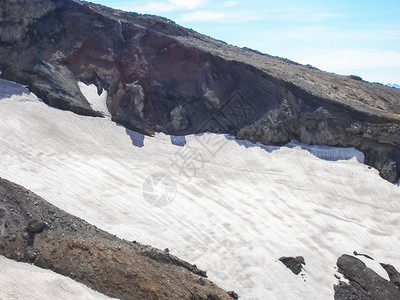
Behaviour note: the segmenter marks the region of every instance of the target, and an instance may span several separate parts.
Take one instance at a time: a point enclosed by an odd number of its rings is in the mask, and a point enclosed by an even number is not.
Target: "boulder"
[[[355,257],[344,254],[337,261],[338,271],[343,274],[346,279],[348,279],[349,283],[340,282],[339,284],[334,286],[335,292],[335,300],[354,299],[394,300],[400,299],[400,291],[394,283],[383,278],[365,265],[362,261]]]

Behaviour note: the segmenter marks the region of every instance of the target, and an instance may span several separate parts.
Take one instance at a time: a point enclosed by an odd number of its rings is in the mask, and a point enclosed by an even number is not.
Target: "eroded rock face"
[[[122,240],[91,225],[80,219],[68,214],[54,206],[22,187],[0,178],[0,255],[19,261],[28,262],[40,267],[52,270],[69,277],[111,297],[122,299],[225,299],[233,299],[230,295],[205,278],[207,274],[193,265],[185,262],[170,254],[160,250],[134,242]],[[200,275],[202,285],[198,283]]]
[[[396,279],[394,278],[397,274],[389,267],[384,269],[389,270],[387,274],[393,274],[393,280],[389,281],[381,277],[376,273],[365,265],[362,261],[355,257],[348,255],[342,255],[337,262],[338,270],[343,274],[345,278],[349,280],[349,284],[342,282],[334,286],[335,292],[335,300],[354,299],[394,300],[400,299],[400,291],[396,284]]]
[[[99,92],[104,89],[108,91],[107,105],[113,119],[131,129],[150,134],[156,131],[177,135],[181,135],[208,131],[231,134],[239,138],[261,143],[280,145],[294,139],[305,143],[347,147],[354,146],[365,154],[366,162],[381,171],[381,176],[392,182],[397,180],[400,170],[400,90],[365,82],[356,78],[329,74],[308,66],[304,66],[279,58],[261,54],[251,50],[233,47],[178,26],[172,22],[162,18],[118,11],[76,0],[37,0],[33,1],[5,0],[0,3],[0,68],[3,72],[2,77],[29,85],[30,89],[50,105],[82,114],[97,116],[79,90],[76,81],[97,85]]]

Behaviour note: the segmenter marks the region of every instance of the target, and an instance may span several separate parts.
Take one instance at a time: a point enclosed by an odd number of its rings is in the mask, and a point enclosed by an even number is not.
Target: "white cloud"
[[[360,76],[365,80],[372,82],[379,82],[383,84],[387,84],[389,83],[396,84],[394,83],[400,84],[400,67],[396,67],[398,68],[389,68],[367,69],[363,69],[359,70],[355,69],[351,70],[351,72],[346,71],[342,72],[339,69],[338,73],[346,75],[354,74]]]
[[[136,12],[155,13],[160,13],[172,11],[176,9],[176,6],[168,2],[169,3],[163,2],[150,2],[145,6],[135,9]]]
[[[196,8],[206,2],[207,1],[201,0],[169,0],[170,3],[174,6],[178,8],[184,8],[189,9],[191,10]]]
[[[341,14],[336,12],[323,10],[318,8],[308,8],[292,6],[293,7],[284,7],[263,9],[262,12],[267,15],[269,20],[286,20],[291,22],[295,21],[296,22],[317,22],[324,21],[328,19],[337,18],[341,16]]]
[[[132,11],[142,13],[147,13],[156,14],[174,11],[177,10],[193,10],[205,4],[209,0],[170,0],[166,1],[150,2],[145,5],[137,6],[119,6],[120,9],[128,11]]]
[[[178,19],[178,21],[184,22],[197,21],[216,21],[229,18],[229,14],[225,12],[209,11],[198,11],[194,12],[181,15]]]
[[[241,2],[237,0],[232,0],[234,1],[226,1],[222,3],[222,6],[225,7],[233,7],[239,4]]]
[[[224,23],[236,23],[262,19],[261,15],[258,15],[251,11],[240,12],[238,11],[225,12],[208,10],[210,11],[196,11],[189,13],[184,14],[177,18],[177,22],[197,22],[212,21]]]
[[[371,41],[394,40],[400,40],[400,32],[395,30],[385,29],[379,29],[371,30],[367,29],[363,30],[350,30],[348,29],[344,30],[328,26],[320,25],[313,25],[309,26],[305,26],[289,28],[281,30],[277,30],[266,32],[262,34],[265,39],[272,40],[296,40],[312,42],[323,42],[346,41]]]
[[[241,2],[237,0],[232,0],[228,1],[225,1],[219,5],[219,9],[203,10],[196,10],[182,15],[175,20],[181,22],[211,21],[235,23],[254,20],[261,20],[266,19],[270,20],[311,21],[320,21],[339,16],[338,14],[334,13],[326,12],[314,9],[297,9],[293,8],[275,9],[253,9],[241,10],[237,9],[229,10],[225,10],[227,9],[235,7]]]
[[[335,72],[339,70],[343,71],[344,70],[358,69],[359,70],[363,69],[392,68],[396,68],[400,67],[400,52],[375,50],[342,50],[322,51],[319,48],[318,53],[312,53],[296,55],[292,58],[301,63],[310,64],[324,70]]]

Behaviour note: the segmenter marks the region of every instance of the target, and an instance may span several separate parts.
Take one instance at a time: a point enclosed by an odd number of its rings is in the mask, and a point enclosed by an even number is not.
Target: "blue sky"
[[[294,1],[280,0],[225,0],[221,1],[211,0],[116,0],[91,0],[93,2],[124,10],[159,15],[173,20],[181,25],[234,45],[252,48],[273,55],[284,57],[305,64],[310,64],[323,70],[345,75],[356,74],[369,81],[385,83],[400,83],[400,0],[363,1],[355,0],[316,1],[312,0]]]

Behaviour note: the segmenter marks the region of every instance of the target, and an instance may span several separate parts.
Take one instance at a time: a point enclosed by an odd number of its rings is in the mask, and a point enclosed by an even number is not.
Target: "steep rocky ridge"
[[[205,278],[206,274],[195,266],[181,260],[166,252],[134,242],[122,240],[91,225],[57,208],[31,192],[11,182],[0,178],[0,254],[12,259],[32,263],[37,266],[54,271],[69,277],[109,296],[124,299],[191,299],[195,300],[208,299],[233,299],[227,293]],[[233,291],[229,293],[238,297]]]
[[[178,135],[208,131],[229,133],[241,139],[279,145],[295,139],[305,143],[347,147],[354,146],[365,154],[366,162],[381,171],[381,176],[391,182],[397,181],[400,170],[400,90],[362,81],[358,76],[338,76],[280,58],[266,55],[244,48],[237,48],[181,27],[170,21],[159,17],[129,13],[75,0],[37,0],[33,1],[5,0],[0,5],[0,68],[3,72],[2,77],[25,84],[46,102],[54,106],[81,114],[99,116],[99,112],[93,111],[77,86],[77,81],[95,84],[99,91],[106,89],[108,93],[107,104],[113,120],[135,130],[149,134],[155,131]]]

